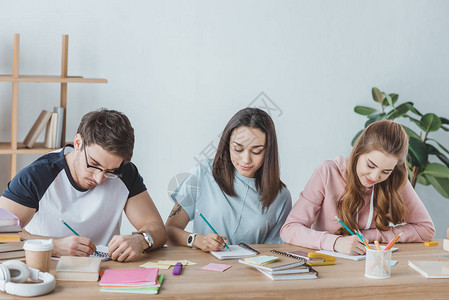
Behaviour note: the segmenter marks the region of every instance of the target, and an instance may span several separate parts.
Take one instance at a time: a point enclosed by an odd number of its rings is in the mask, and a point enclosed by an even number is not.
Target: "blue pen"
[[[196,211],[200,216],[206,223],[215,234],[219,234],[217,232],[212,226],[201,213],[197,210]],[[230,251],[230,250],[229,246],[225,243],[225,247]]]
[[[77,236],[81,236],[62,219],[59,219],[65,226]],[[95,250],[95,254],[99,255],[100,254],[96,251]]]

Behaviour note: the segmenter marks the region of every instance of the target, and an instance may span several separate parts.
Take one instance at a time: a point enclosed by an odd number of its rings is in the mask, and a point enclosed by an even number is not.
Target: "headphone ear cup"
[[[28,278],[30,274],[30,271],[26,264],[20,261],[16,260],[11,260],[3,263],[2,265],[8,269],[9,269],[10,279],[11,282],[19,282],[17,283],[25,282]]]
[[[4,264],[0,264],[0,281],[4,281],[5,283],[10,281],[11,279],[10,273],[8,267],[3,265]]]

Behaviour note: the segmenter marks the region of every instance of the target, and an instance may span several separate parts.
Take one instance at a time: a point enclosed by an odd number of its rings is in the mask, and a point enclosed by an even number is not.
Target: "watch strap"
[[[187,245],[190,247],[194,248],[193,244],[195,239],[195,236],[198,234],[196,233],[192,233],[188,236],[187,241]]]
[[[135,234],[141,234],[144,238],[148,245],[148,248],[144,249],[143,252],[144,253],[148,252],[152,247],[154,243],[154,241],[151,235],[147,232],[143,232],[137,231],[139,232],[132,232],[133,236]]]

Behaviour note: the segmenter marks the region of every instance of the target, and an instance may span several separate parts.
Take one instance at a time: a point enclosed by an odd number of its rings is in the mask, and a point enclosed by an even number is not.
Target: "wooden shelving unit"
[[[11,142],[0,142],[0,154],[10,154],[10,178],[13,178],[17,172],[17,154],[43,154],[52,151],[53,149],[44,148],[42,143],[36,143],[34,147],[30,149],[26,148],[22,143],[17,141],[18,115],[18,88],[19,82],[49,82],[60,83],[61,87],[60,92],[60,102],[59,106],[63,107],[65,112],[64,115],[62,135],[62,141],[65,141],[67,106],[67,83],[107,83],[107,79],[85,78],[81,76],[68,76],[68,35],[62,35],[62,42],[61,75],[50,76],[46,75],[19,75],[19,44],[20,38],[19,34],[14,34],[13,62],[13,67],[12,74],[6,75],[0,75],[0,82],[12,82],[11,117]]]

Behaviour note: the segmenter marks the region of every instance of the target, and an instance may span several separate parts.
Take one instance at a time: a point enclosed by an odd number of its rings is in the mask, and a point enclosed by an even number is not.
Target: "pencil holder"
[[[391,258],[392,250],[382,250],[366,249],[366,253],[365,276],[367,277],[377,279],[386,279],[391,277]]]

